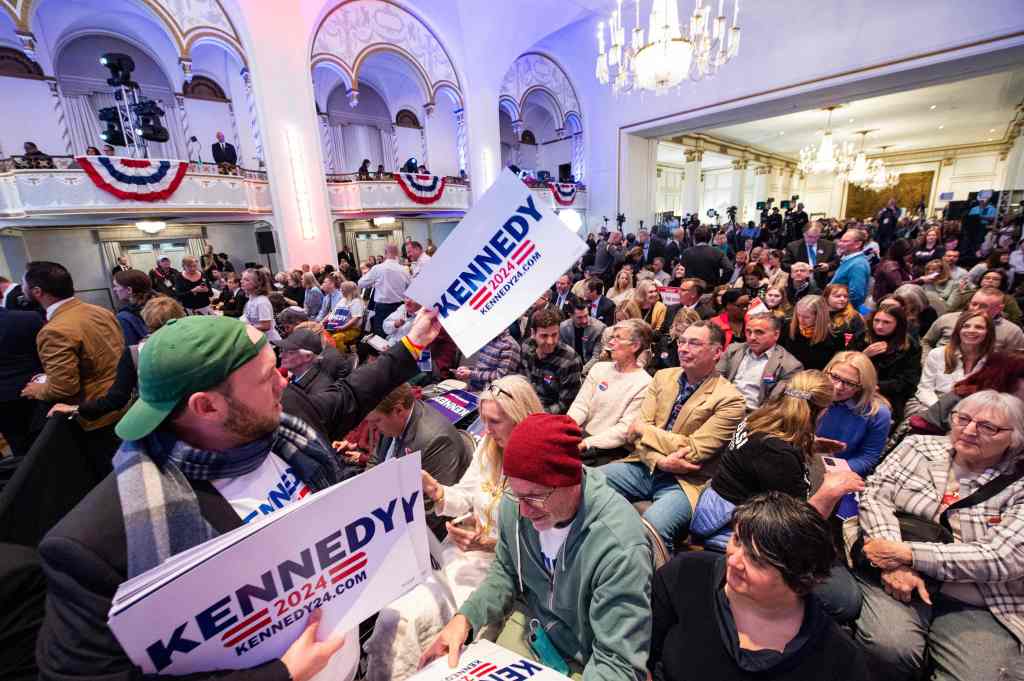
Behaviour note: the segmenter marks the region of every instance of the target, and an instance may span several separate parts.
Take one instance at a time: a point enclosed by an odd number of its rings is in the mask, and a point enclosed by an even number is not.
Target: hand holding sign
[[[430,662],[442,655],[447,654],[449,667],[454,669],[458,664],[459,656],[471,628],[468,620],[463,614],[457,614],[441,631],[430,646],[421,656],[419,662],[419,667],[422,668]]]
[[[316,609],[312,614],[306,628],[300,636],[289,648],[281,659],[288,671],[292,681],[307,681],[324,669],[332,656],[345,644],[345,635],[335,635],[321,642],[316,641],[316,636],[322,616],[322,610]]]

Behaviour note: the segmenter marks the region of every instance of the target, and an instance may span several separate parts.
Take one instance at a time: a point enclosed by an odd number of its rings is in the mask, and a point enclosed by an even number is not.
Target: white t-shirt
[[[258,295],[248,299],[244,307],[243,314],[247,323],[255,326],[257,323],[271,321],[271,326],[269,330],[265,332],[268,340],[280,340],[281,338],[276,328],[276,324],[274,318],[273,307],[267,296],[262,295]]]
[[[243,521],[247,523],[271,514],[277,510],[306,496],[310,491],[308,487],[298,479],[290,466],[272,452],[258,468],[247,474],[237,477],[211,480],[210,482],[229,503]]]
[[[553,572],[555,568],[559,552],[571,528],[571,523],[565,527],[561,528],[554,527],[550,529],[539,532],[539,539],[545,566],[549,572]]]

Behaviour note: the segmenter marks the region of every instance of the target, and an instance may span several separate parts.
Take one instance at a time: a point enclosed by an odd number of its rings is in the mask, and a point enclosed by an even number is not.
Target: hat
[[[299,329],[294,331],[286,338],[279,340],[270,341],[272,345],[278,347],[281,351],[302,350],[310,351],[316,355],[320,355],[323,349],[323,340],[320,335],[308,329]]]
[[[282,325],[289,324],[294,325],[309,320],[309,315],[303,308],[296,306],[291,306],[286,308],[278,315],[277,320],[278,324]]]
[[[582,466],[578,447],[582,437],[582,432],[574,420],[567,416],[542,413],[536,413],[528,416],[515,427],[510,435],[504,451],[503,471],[506,476],[518,478],[540,485],[553,488],[567,487],[579,484],[582,478]]]
[[[139,398],[117,424],[116,433],[123,440],[139,440],[154,431],[185,397],[220,384],[245,363],[257,356],[266,343],[265,335],[255,341],[248,335],[246,323],[230,317],[196,315],[169,321],[143,344],[139,357],[138,376]]]

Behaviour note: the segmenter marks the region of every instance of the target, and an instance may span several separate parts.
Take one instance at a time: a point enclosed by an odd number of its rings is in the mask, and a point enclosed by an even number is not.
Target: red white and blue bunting
[[[77,156],[76,160],[78,164],[92,180],[96,186],[122,200],[153,201],[166,200],[177,190],[186,174],[189,165],[186,161],[141,159],[101,156]]]
[[[572,183],[562,183],[550,182],[548,185],[558,206],[567,207],[573,205],[576,197],[577,189],[577,185]]]
[[[445,178],[431,175],[407,173],[395,173],[395,179],[409,199],[418,204],[427,205],[435,203],[441,198],[444,192],[446,182]]]

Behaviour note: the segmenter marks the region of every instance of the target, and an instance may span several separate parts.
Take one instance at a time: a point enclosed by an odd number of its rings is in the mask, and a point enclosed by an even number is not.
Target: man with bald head
[[[841,255],[840,264],[831,280],[832,284],[843,284],[847,286],[849,293],[849,302],[855,309],[859,309],[863,304],[868,294],[868,285],[871,275],[871,267],[863,250],[868,241],[868,235],[863,229],[852,228],[845,231],[837,244]]]
[[[216,134],[217,141],[212,145],[212,152],[214,163],[219,165],[236,166],[238,159],[236,150],[234,145],[225,141],[225,137],[223,132],[218,131]]]
[[[405,291],[411,280],[409,271],[399,263],[399,246],[389,243],[385,248],[384,261],[370,269],[358,282],[359,289],[373,288],[374,294],[373,300],[374,304],[371,325],[374,334],[386,337],[383,327],[383,321],[403,303]]]
[[[814,272],[822,275],[828,272],[837,257],[835,244],[830,240],[821,238],[822,227],[820,222],[816,220],[808,225],[801,238],[788,243],[783,253],[782,268],[788,272],[795,262],[804,262],[809,264]]]
[[[985,287],[973,294],[968,309],[973,312],[984,312],[993,320],[996,334],[994,351],[1024,351],[1024,333],[1021,328],[1003,317],[1004,294],[996,288]],[[921,339],[922,351],[922,358],[935,347],[942,347],[948,344],[954,327],[961,311],[953,311],[940,316]]]

